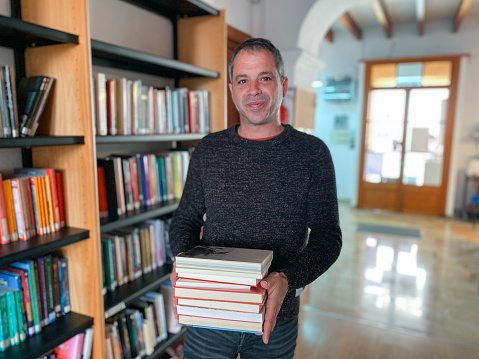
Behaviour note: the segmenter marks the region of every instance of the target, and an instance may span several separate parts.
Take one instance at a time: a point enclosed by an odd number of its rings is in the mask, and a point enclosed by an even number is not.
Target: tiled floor
[[[351,358],[438,358],[479,358],[479,226],[453,219],[379,211],[354,209],[341,202],[340,216],[343,233],[343,249],[340,257],[330,270],[307,288],[302,296],[300,331],[295,359],[332,358],[336,359]],[[420,229],[421,238],[407,237],[356,231],[358,223]]]

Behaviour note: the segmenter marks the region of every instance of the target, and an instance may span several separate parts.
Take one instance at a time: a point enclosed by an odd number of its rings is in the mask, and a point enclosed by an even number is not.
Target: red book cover
[[[58,346],[54,351],[57,359],[82,359],[82,353],[84,338],[84,333],[80,333],[63,343]]]
[[[62,173],[59,171],[55,171],[56,182],[57,190],[58,202],[59,212],[60,222],[60,226],[62,229],[65,225],[65,213],[63,196],[63,192]]]
[[[106,184],[105,179],[104,168],[102,167],[97,167],[98,185],[99,206],[100,218],[108,218],[109,213],[108,210],[108,204],[106,190]]]
[[[8,226],[8,217],[7,210],[4,193],[3,188],[3,186],[0,186],[0,244],[5,244],[10,242],[10,234]],[[3,182],[1,173],[0,175],[0,183],[2,183]]]

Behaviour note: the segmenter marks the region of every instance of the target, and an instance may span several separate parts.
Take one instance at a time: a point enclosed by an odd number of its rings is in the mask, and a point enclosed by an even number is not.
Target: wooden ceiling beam
[[[356,39],[361,40],[362,36],[362,31],[361,29],[356,22],[351,16],[349,13],[350,12],[346,12],[340,16],[339,20],[342,24]]]
[[[373,8],[377,19],[384,31],[387,37],[390,38],[392,33],[392,24],[391,19],[388,12],[383,0],[371,0],[372,2]]]
[[[460,4],[459,5],[455,16],[453,28],[453,32],[457,32],[461,24],[469,10],[471,6],[472,2],[472,0],[461,0]]]
[[[416,0],[416,17],[418,28],[418,32],[421,37],[424,33],[424,30],[426,14],[426,1],[428,0]]]
[[[334,37],[334,33],[332,29],[328,29],[330,30],[326,33],[325,38],[329,43],[333,43]]]

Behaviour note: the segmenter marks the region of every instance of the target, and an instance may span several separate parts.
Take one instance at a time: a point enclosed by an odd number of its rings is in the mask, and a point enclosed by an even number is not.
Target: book
[[[177,256],[176,257],[176,267],[189,267],[206,269],[223,270],[260,273],[267,267],[269,267],[273,257],[273,251],[269,250],[210,246],[205,246],[199,245]]]
[[[258,304],[264,301],[266,294],[265,289],[260,287],[251,287],[245,290],[219,290],[213,289],[191,288],[174,287],[174,296],[180,298],[204,299],[215,300],[233,301],[238,302],[254,303]]]
[[[85,332],[82,353],[81,359],[90,359],[92,350],[93,338],[94,329],[93,328],[89,328],[85,330]]]
[[[61,171],[55,171],[56,182],[57,190],[58,203],[60,222],[60,226],[61,228],[65,227],[65,211],[63,197],[63,172]]]
[[[176,281],[176,287],[189,288],[215,289],[220,290],[249,290],[250,286],[246,285],[228,283],[220,282],[207,281],[178,278]]]
[[[8,313],[8,328],[10,336],[10,346],[18,345],[20,342],[20,335],[18,326],[17,311],[17,305],[15,297],[15,290],[0,285],[0,296],[6,296],[6,306],[1,308],[0,309],[2,312],[5,311]]]
[[[100,73],[93,73],[95,95],[94,99],[95,103],[95,127],[97,136],[105,136],[108,134],[107,117],[107,97],[106,78],[105,74],[100,72]]]
[[[211,318],[190,316],[184,315],[179,315],[179,324],[191,325],[199,327],[204,327],[216,329],[233,330],[238,331],[242,331],[256,333],[262,333],[263,328],[263,324],[258,322],[235,321],[222,319]]]
[[[203,270],[191,268],[176,268],[177,277],[187,279],[201,280],[224,283],[228,283],[246,285],[254,286],[258,285],[261,280],[267,274],[267,270],[257,275],[252,276],[248,273],[244,274],[240,272],[215,271]]]
[[[178,298],[178,305],[199,307],[217,309],[237,311],[256,313],[260,313],[264,305],[264,302],[259,304],[253,303],[236,302],[228,301],[208,300],[202,299]]]
[[[55,354],[57,359],[82,359],[82,353],[85,333],[79,333],[63,343],[54,349]]]
[[[58,261],[58,266],[60,286],[60,290],[61,310],[62,314],[66,314],[71,311],[69,283],[68,268],[68,259],[64,257],[60,257]]]
[[[26,314],[26,309],[25,305],[24,294],[22,286],[22,279],[20,275],[13,273],[5,271],[0,271],[0,286],[8,288],[14,291],[14,300],[15,302],[17,326],[19,335],[20,342],[25,341],[27,336],[28,326]]]
[[[6,208],[7,210],[7,219],[10,241],[12,242],[18,240],[18,231],[16,223],[15,210],[13,199],[12,191],[11,182],[10,180],[3,180],[3,188]]]
[[[217,309],[207,308],[188,306],[177,305],[177,311],[178,315],[185,315],[190,316],[212,318],[230,320],[240,321],[251,322],[263,323],[264,319],[264,313],[265,309],[264,306],[259,313],[254,313],[234,311]]]
[[[166,281],[160,288],[160,292],[163,296],[165,305],[165,313],[167,328],[168,333],[177,333],[181,330],[181,326],[175,316],[173,311],[173,307],[172,302],[174,294],[173,293],[173,288],[170,281]]]
[[[2,78],[4,87],[4,93],[6,102],[7,116],[10,122],[11,134],[12,137],[19,137],[19,125],[17,104],[16,91],[16,86],[14,70],[12,66],[4,65],[6,66],[0,66],[0,78]]]

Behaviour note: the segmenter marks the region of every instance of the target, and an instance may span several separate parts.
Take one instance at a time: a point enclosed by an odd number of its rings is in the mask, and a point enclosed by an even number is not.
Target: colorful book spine
[[[59,276],[60,281],[61,305],[62,314],[68,314],[71,310],[70,291],[69,286],[68,263],[68,259],[63,257],[58,260]]]

